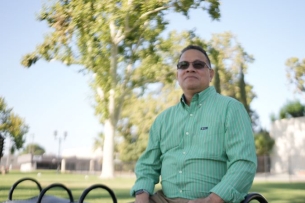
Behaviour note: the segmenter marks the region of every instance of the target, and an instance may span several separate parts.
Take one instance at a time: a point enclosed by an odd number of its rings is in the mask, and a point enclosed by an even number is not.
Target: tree
[[[270,155],[271,152],[275,142],[273,138],[271,138],[269,134],[266,130],[262,129],[257,133],[256,133],[254,137],[255,141],[256,153],[258,155]]]
[[[24,137],[25,135],[28,131],[28,126],[26,125],[24,120],[14,113],[12,108],[8,108],[4,98],[0,97],[0,135],[1,135],[5,138],[9,137],[13,142],[10,149],[10,153],[14,153],[14,151],[22,148],[25,141]]]
[[[305,106],[300,103],[300,101],[292,101],[290,102],[289,102],[280,109],[279,118],[281,119],[295,117],[300,117],[305,116]]]
[[[287,78],[289,82],[289,83],[295,86],[295,91],[299,93],[305,93],[305,58],[301,61],[297,58],[295,57],[291,57],[293,58],[289,58],[286,62],[287,70],[286,68]]]
[[[114,137],[116,129],[124,103],[136,92],[141,96],[149,85],[156,82],[166,83],[172,81],[174,77],[172,65],[163,59],[160,50],[160,43],[157,39],[165,29],[167,24],[163,16],[170,11],[181,13],[188,17],[189,10],[199,8],[206,10],[213,19],[220,19],[219,0],[152,0],[148,1],[136,0],[108,1],[88,0],[59,0],[54,3],[45,6],[39,17],[41,21],[46,21],[52,30],[45,38],[44,42],[37,47],[35,51],[24,56],[22,63],[25,67],[29,67],[41,59],[47,60],[56,59],[68,65],[76,64],[84,66],[84,70],[94,73],[95,77],[93,84],[96,94],[96,112],[99,116],[101,122],[104,126],[103,169],[100,177],[112,179],[114,170]]]
[[[41,146],[39,144],[31,143],[33,144],[28,144],[21,153],[22,154],[26,154],[39,155],[43,155],[45,153],[45,149]]]

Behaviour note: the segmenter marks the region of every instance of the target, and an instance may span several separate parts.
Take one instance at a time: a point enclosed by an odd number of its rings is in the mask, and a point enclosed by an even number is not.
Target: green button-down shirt
[[[131,191],[132,196],[136,190],[145,189],[152,195],[156,183],[157,185],[161,174],[161,179],[162,189],[165,195],[170,198],[182,198],[193,199],[206,197],[212,192],[218,195],[226,202],[234,202],[238,203],[244,198],[251,186],[256,172],[257,161],[253,136],[250,119],[243,105],[233,98],[222,96],[216,92],[214,87],[210,87],[205,90],[193,96],[190,106],[186,105],[182,97],[181,102],[161,113],[154,122],[150,130],[150,134],[147,148],[140,158],[137,163],[135,172],[137,177],[136,182]]]

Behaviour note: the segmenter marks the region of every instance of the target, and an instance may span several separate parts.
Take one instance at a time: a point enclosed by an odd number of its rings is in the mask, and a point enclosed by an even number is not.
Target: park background
[[[0,35],[0,96],[5,98],[8,105],[13,108],[16,113],[25,119],[30,128],[27,134],[26,145],[35,142],[45,147],[47,153],[57,154],[59,141],[54,139],[54,131],[61,135],[68,131],[67,139],[62,142],[62,149],[79,148],[92,148],[94,140],[103,129],[94,113],[94,103],[93,94],[89,86],[90,81],[92,76],[78,73],[79,67],[72,66],[68,67],[58,62],[47,63],[43,60],[26,70],[20,63],[22,56],[34,49],[38,43],[42,43],[44,34],[49,30],[45,23],[37,21],[35,14],[41,9],[42,1],[29,2],[19,1],[2,1],[0,9],[2,31]],[[262,1],[222,1],[220,8],[221,16],[220,21],[214,21],[204,12],[193,10],[190,14],[189,20],[178,14],[168,14],[169,23],[168,30],[174,29],[180,31],[187,29],[195,29],[196,33],[205,39],[210,39],[213,34],[229,31],[233,33],[248,53],[254,55],[255,61],[249,65],[246,81],[254,86],[254,92],[258,95],[250,105],[259,115],[260,123],[263,128],[269,129],[271,124],[270,117],[272,113],[278,114],[281,107],[289,101],[296,99],[305,100],[293,93],[293,88],[289,86],[286,78],[285,65],[286,60],[291,57],[304,58],[304,16],[303,10],[305,3],[301,1]]]
[[[68,67],[58,62],[48,63],[42,60],[29,69],[24,68],[21,64],[22,57],[27,53],[34,50],[37,45],[42,42],[44,36],[48,30],[46,24],[37,20],[36,17],[41,9],[42,1],[7,1],[1,1],[0,14],[1,19],[0,48],[0,95],[5,98],[6,103],[21,117],[25,119],[30,128],[27,134],[26,144],[33,142],[40,143],[48,153],[57,153],[58,144],[53,135],[56,129],[61,136],[66,130],[69,136],[62,144],[62,148],[91,147],[96,136],[102,131],[102,127],[94,113],[94,100],[92,91],[89,85],[91,76],[78,73],[79,68],[74,66]],[[210,39],[212,34],[228,31],[232,32],[248,53],[254,55],[255,61],[249,64],[248,71],[245,77],[246,81],[253,85],[257,97],[252,101],[251,106],[259,115],[261,126],[266,129],[270,128],[270,115],[279,113],[280,108],[288,102],[298,98],[293,92],[293,88],[289,86],[286,77],[286,68],[285,63],[288,58],[293,57],[303,58],[305,42],[304,27],[304,14],[303,10],[305,2],[296,0],[290,2],[273,0],[269,1],[233,1],[222,1],[220,7],[221,17],[219,21],[214,21],[204,12],[197,10],[191,11],[189,20],[179,14],[168,14],[169,23],[168,30],[176,29],[178,31],[195,28],[197,33],[204,39]]]

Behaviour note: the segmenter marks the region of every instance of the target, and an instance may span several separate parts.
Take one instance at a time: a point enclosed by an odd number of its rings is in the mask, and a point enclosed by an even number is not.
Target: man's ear
[[[213,69],[209,69],[210,77],[210,82],[211,82],[214,76],[214,70]]]

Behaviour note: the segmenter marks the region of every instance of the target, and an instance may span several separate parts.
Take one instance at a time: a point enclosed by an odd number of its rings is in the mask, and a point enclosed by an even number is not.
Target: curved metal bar
[[[38,181],[36,181],[36,180],[32,178],[26,177],[27,178],[23,178],[14,183],[11,188],[9,192],[8,199],[8,200],[12,200],[13,192],[18,185],[19,184],[24,181],[27,181],[28,180],[33,182],[36,183],[36,184],[38,188],[40,193],[42,190],[42,188]]]
[[[83,191],[83,192],[79,200],[79,203],[84,203],[84,201],[88,193],[92,190],[97,188],[101,188],[107,191],[110,195],[112,199],[113,203],[117,203],[117,200],[115,195],[113,191],[108,187],[102,184],[97,184],[90,186],[90,187]]]
[[[241,203],[248,203],[253,200],[256,200],[260,202],[258,203],[268,203],[268,202],[264,197],[264,196],[258,193],[254,193],[256,192],[253,193],[249,193]]]
[[[41,203],[41,201],[44,196],[46,192],[52,188],[56,187],[60,187],[67,191],[67,192],[69,196],[70,202],[74,202],[74,201],[71,190],[66,187],[65,185],[59,183],[56,183],[52,184],[42,190],[38,198],[37,203]]]

